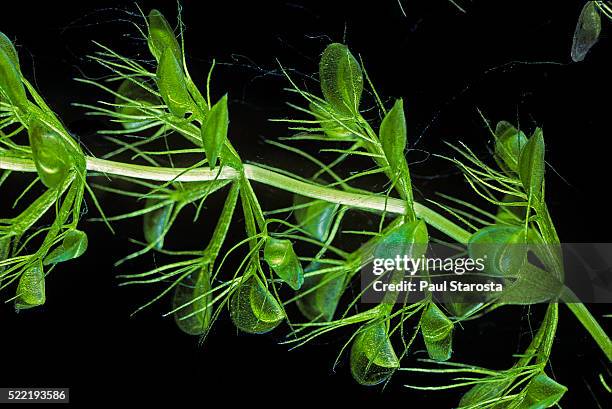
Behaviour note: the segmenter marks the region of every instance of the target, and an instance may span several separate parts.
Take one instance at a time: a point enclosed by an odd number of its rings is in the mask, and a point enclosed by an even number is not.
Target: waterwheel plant
[[[330,43],[321,53],[318,78],[321,92],[302,87],[283,66],[296,116],[272,120],[286,123],[290,134],[268,144],[311,161],[318,171],[305,175],[261,163],[245,163],[230,141],[232,115],[227,95],[212,97],[213,63],[202,91],[189,74],[183,25],[177,35],[160,11],[152,10],[137,27],[150,48],[151,61],[142,61],[119,54],[101,43],[89,58],[109,71],[103,80],[78,79],[83,85],[97,87],[109,95],[97,105],[77,104],[90,114],[108,119],[109,129],[99,130],[113,148],[99,157],[85,150],[21,72],[19,57],[10,39],[0,32],[0,170],[0,186],[18,171],[33,175],[25,193],[40,182],[47,190],[12,217],[0,218],[0,290],[18,311],[45,304],[48,274],[73,259],[87,256],[88,238],[81,213],[86,199],[101,214],[92,221],[104,222],[112,231],[124,219],[141,218],[143,227],[139,249],[116,262],[123,285],[151,285],[162,289],[138,310],[167,299],[172,304],[167,313],[185,333],[205,339],[224,311],[239,330],[260,335],[281,326],[289,332],[284,342],[294,348],[340,329],[351,329],[338,358],[349,360],[352,377],[362,385],[384,384],[398,371],[454,376],[448,384],[423,386],[404,381],[410,389],[458,389],[457,406],[463,408],[538,408],[555,406],[567,391],[548,370],[562,302],[570,309],[609,361],[612,357],[612,342],[594,316],[563,283],[564,268],[559,252],[560,241],[546,203],[545,133],[538,128],[527,133],[508,122],[483,120],[494,143],[492,158],[480,158],[464,143],[448,144],[452,154],[441,156],[459,169],[476,195],[496,209],[495,213],[464,200],[445,195],[445,203],[417,201],[406,154],[408,139],[403,99],[385,105],[361,61],[342,43]],[[429,293],[417,301],[404,299],[399,292],[389,291],[379,303],[360,304],[359,280],[363,268],[374,256],[396,248],[416,259],[424,255],[429,244],[443,241],[462,245],[473,255],[492,243],[487,271],[510,285],[508,290],[477,304],[458,299],[439,300]],[[517,305],[545,304],[545,312],[527,348],[507,370],[492,370],[453,360],[455,329],[467,320],[485,319],[492,310]],[[192,210],[195,224],[207,210],[203,205],[212,195],[225,197],[219,216],[203,222],[216,222],[213,233],[205,247],[195,240],[191,249],[168,248],[167,240],[179,215]],[[280,208],[264,208],[252,186],[256,182],[295,194],[292,205]],[[118,215],[106,214],[96,198],[96,190],[137,201],[141,209]],[[174,260],[143,272],[124,272],[129,261],[153,252]],[[351,230],[343,228],[348,217],[357,210],[375,221]],[[593,36],[579,33],[573,56],[580,60],[593,43]],[[379,191],[356,188],[354,181],[374,176],[385,182]],[[357,159],[370,161],[368,166],[346,176],[337,170]],[[425,348],[430,359],[407,362],[417,343]],[[329,162],[300,148],[306,143],[335,158]],[[537,254],[537,264],[523,252],[508,250],[515,244],[531,248]],[[228,234],[231,226],[242,223],[245,229],[242,238]],[[358,237],[356,247],[339,240],[340,233]],[[229,257],[240,257],[237,268],[227,269]],[[131,162],[118,160],[125,152],[133,154]],[[375,108],[363,109],[367,97]]]

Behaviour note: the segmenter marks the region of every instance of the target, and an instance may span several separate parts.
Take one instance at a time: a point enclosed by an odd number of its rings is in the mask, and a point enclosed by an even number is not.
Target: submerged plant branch
[[[0,219],[0,291],[16,283],[13,301],[17,310],[44,305],[46,275],[59,264],[84,255],[88,244],[87,233],[78,229],[85,192],[100,214],[98,219],[112,228],[122,220],[142,217],[144,241],[136,241],[141,247],[116,262],[116,267],[153,251],[160,255],[153,270],[120,275],[121,285],[163,286],[159,292],[135,311],[140,311],[172,293],[170,312],[183,332],[205,338],[224,308],[237,328],[247,333],[266,333],[286,322],[291,330],[286,342],[297,346],[346,326],[355,329],[341,351],[349,350],[351,374],[363,386],[388,382],[408,355],[419,334],[430,358],[443,369],[410,368],[406,370],[436,373],[464,371],[481,377],[457,378],[452,385],[409,387],[430,390],[470,386],[459,402],[460,408],[528,407],[537,400],[542,408],[555,405],[568,389],[546,375],[558,320],[558,300],[564,300],[607,357],[612,358],[611,340],[586,307],[563,288],[564,270],[559,238],[545,200],[544,136],[539,127],[529,136],[503,120],[492,130],[495,164],[489,164],[464,145],[450,145],[454,156],[438,156],[457,166],[476,195],[488,202],[488,209],[458,198],[443,196],[445,203],[414,201],[413,182],[406,157],[408,138],[403,100],[397,99],[391,107],[384,106],[364,68],[344,44],[332,43],[324,50],[319,66],[321,96],[305,90],[281,67],[291,85],[289,92],[302,99],[302,105],[290,103],[300,117],[279,119],[295,134],[269,144],[310,162],[318,169],[312,174],[299,174],[262,164],[244,163],[228,138],[229,112],[227,95],[211,101],[212,64],[203,93],[189,75],[182,21],[178,38],[160,11],[152,10],[138,29],[145,38],[153,60],[128,58],[99,43],[91,59],[109,72],[106,78],[78,80],[106,92],[111,99],[94,105],[75,103],[93,116],[106,117],[113,126],[98,131],[115,147],[100,157],[88,156],[20,71],[18,55],[11,41],[0,32],[0,155],[0,186],[16,171],[37,174],[15,201],[16,205],[39,180],[48,189],[13,218]],[[355,292],[363,268],[375,258],[423,257],[430,243],[449,241],[458,254],[474,255],[479,245],[488,244],[489,261],[482,275],[508,286],[501,294],[488,294],[479,303],[454,294],[436,297],[428,289],[422,298],[411,302],[396,290],[388,290],[379,304],[359,304],[364,287]],[[481,318],[500,306],[547,303],[546,312],[527,349],[508,370],[474,370],[472,366],[452,361],[454,328],[465,320]],[[193,223],[199,220],[208,197],[223,194],[226,200],[218,216],[206,218],[212,232],[208,244],[195,249],[172,249],[171,233],[178,216],[193,208]],[[292,205],[266,210],[253,188],[252,181],[295,194]],[[145,205],[127,213],[107,216],[96,197],[96,189]],[[355,180],[375,177],[382,190],[356,188]],[[391,284],[400,283],[405,271],[391,269],[384,274]],[[360,227],[344,230],[353,209],[368,212],[353,220]],[[371,164],[354,172],[346,172],[356,157]],[[243,223],[244,238],[228,234],[234,223]],[[286,307],[295,303],[304,319],[290,317]],[[132,163],[123,163],[114,158],[123,153],[132,153]],[[436,271],[418,271],[429,285]],[[230,270],[225,264],[238,253],[240,262]],[[54,218],[50,225],[38,222],[45,213]],[[362,99],[369,98],[373,109],[362,110]],[[527,259],[527,251],[534,252],[538,266]],[[375,120],[363,117],[367,113],[379,112]],[[333,159],[308,151],[310,146]],[[432,209],[428,203],[442,208],[443,214]],[[358,244],[343,239],[353,234]],[[239,206],[242,213],[239,221],[234,214]]]
[[[248,179],[283,190],[303,196],[328,202],[360,209],[401,215],[405,213],[407,204],[404,200],[388,197],[354,193],[301,181],[253,164],[243,164],[244,177]],[[184,168],[166,168],[129,164],[90,157],[86,157],[86,164],[87,170],[104,174],[122,176],[153,181],[174,182],[203,182],[217,180],[236,180],[241,176],[234,168],[225,167],[212,169],[198,168],[194,169]],[[466,244],[472,234],[433,210],[415,201],[414,205],[417,216],[458,242]],[[0,153],[0,169],[27,172],[37,172],[34,162],[29,159],[4,156]]]

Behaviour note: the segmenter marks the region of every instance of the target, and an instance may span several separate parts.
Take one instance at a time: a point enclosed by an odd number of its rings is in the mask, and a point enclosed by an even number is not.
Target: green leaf
[[[310,110],[317,121],[319,121],[319,125],[324,134],[331,139],[341,139],[343,140],[355,138],[355,132],[352,131],[355,129],[355,121],[338,118],[332,115],[333,110],[331,106],[324,102],[317,102],[317,104],[310,103]]]
[[[299,226],[312,235],[312,237],[320,241],[325,241],[339,205],[332,203],[312,199],[299,195],[294,195],[294,206],[302,206],[295,210],[294,214]],[[311,203],[307,206],[303,206],[309,203]]]
[[[380,126],[379,135],[383,150],[392,170],[398,170],[405,166],[406,161],[404,151],[406,147],[407,135],[407,131],[402,99],[398,99],[392,109],[387,113]]]
[[[560,278],[527,262],[527,255],[530,249],[534,251],[534,255],[542,254],[540,249],[526,238],[524,227],[492,225],[481,229],[472,236],[468,244],[468,253],[472,259],[483,259],[484,273],[490,276],[501,278],[504,285],[504,291],[500,294],[490,294],[498,297],[497,302],[503,303],[525,305],[551,300],[557,297],[563,286]]]
[[[523,225],[526,217],[527,206],[512,206],[500,205],[496,215],[502,222],[510,224],[519,225]],[[513,203],[524,202],[524,200],[516,196],[507,194],[502,198],[501,202],[506,203]]]
[[[505,378],[501,380],[488,380],[485,382],[479,383],[475,385],[467,392],[463,396],[459,404],[459,409],[464,408],[470,408],[483,402],[492,400],[498,398],[504,394],[504,393],[512,383],[514,378]],[[504,403],[491,405],[491,409],[502,409],[508,406]]]
[[[163,53],[159,62],[156,74],[157,80],[157,86],[164,101],[173,115],[178,118],[183,119],[188,112],[192,113],[196,112],[195,104],[188,91],[184,76],[184,72],[178,60],[170,48],[167,48]]]
[[[522,184],[529,196],[539,200],[541,197],[544,181],[545,165],[545,148],[542,130],[538,127],[521,152],[519,163],[519,174]]]
[[[22,84],[21,76],[18,65],[15,64],[11,49],[5,49],[5,47],[0,47],[0,98],[3,94],[11,104],[18,107],[23,107],[27,105],[28,101],[23,83]]]
[[[427,309],[422,316],[421,325],[421,330],[429,356],[432,359],[439,361],[446,361],[451,357],[452,351],[452,339],[453,323],[434,303],[430,303]]]
[[[163,248],[164,241],[163,237],[159,237],[163,235],[171,216],[173,208],[173,204],[169,204],[155,210],[148,212],[143,215],[143,230],[145,239],[148,244],[152,244],[155,243],[154,248],[158,250]],[[148,198],[145,203],[145,208],[149,208],[156,205],[161,201],[160,199]]]
[[[201,129],[201,134],[203,142],[203,146],[211,169],[215,167],[219,155],[227,137],[228,127],[229,121],[227,103],[227,95],[224,95],[216,104],[212,106]]]
[[[468,253],[472,259],[483,259],[484,263],[484,272],[488,275],[501,278],[512,277],[516,277],[525,264],[527,257],[527,248],[524,228],[516,226],[510,226],[492,225],[481,229],[472,235],[468,243]]]
[[[177,61],[182,61],[182,53],[175,35],[167,20],[165,18],[158,10],[152,9],[148,16],[148,27],[149,31],[147,41],[148,39],[148,45],[151,52],[158,62],[161,60],[162,56],[166,49],[170,49],[172,53]]]
[[[115,108],[118,113],[122,115],[139,117],[145,115],[142,109],[145,106],[154,106],[162,104],[160,99],[132,80],[124,80],[121,84],[117,93],[123,97],[116,96],[115,103],[117,105]],[[121,118],[121,124],[126,129],[135,129],[148,124],[152,120],[142,119],[128,119]]]
[[[578,62],[583,61],[590,49],[595,45],[599,38],[601,31],[601,20],[596,3],[596,1],[588,1],[584,6],[579,17],[573,39],[573,43],[571,51],[571,56],[574,62]]]
[[[65,236],[62,242],[62,244],[50,252],[44,259],[43,264],[46,265],[54,264],[66,261],[80,257],[87,249],[88,243],[88,238],[85,232],[75,229],[71,229]]]
[[[564,287],[562,279],[547,271],[536,267],[531,264],[526,263],[522,269],[518,272],[518,276],[510,283],[506,283],[504,290],[497,300],[498,303],[502,303],[518,305],[528,305],[551,301],[556,301],[560,295]]]
[[[334,271],[305,278],[304,284],[300,290],[296,304],[303,315],[308,319],[312,321],[323,321],[327,322],[332,320],[345,287],[345,275]],[[328,267],[315,261],[305,268],[306,273],[315,271]]]
[[[295,290],[299,290],[303,284],[304,280],[304,274],[299,260],[293,248],[292,244],[289,240],[281,239],[276,239],[271,237],[266,240],[264,251],[264,259],[275,273],[285,282],[291,286]]]
[[[212,300],[211,285],[209,275],[207,270],[204,268],[198,272],[190,274],[182,280],[175,290],[172,302],[173,310],[178,309],[174,314],[175,322],[182,331],[190,335],[204,335],[210,326],[213,308],[208,305]]]
[[[355,116],[358,114],[360,100],[363,89],[363,75],[360,65],[345,45],[337,43],[332,43],[324,51],[321,58],[319,66],[319,73],[322,91],[325,99],[335,111],[342,115]]]
[[[28,131],[30,145],[38,174],[41,180],[47,187],[52,188],[59,186],[69,173],[76,165],[76,156],[80,154],[74,151],[67,141],[64,140],[62,135],[50,128],[44,123],[34,118],[30,123]]]
[[[15,300],[15,305],[16,309],[25,309],[43,305],[45,302],[45,280],[43,268],[40,262],[26,269],[20,277],[16,292],[17,296]]]
[[[0,236],[0,262],[1,262],[9,258],[11,249],[11,236]],[[0,266],[0,275],[2,274],[6,267],[7,266]],[[1,278],[0,280],[0,285],[1,283]]]
[[[15,67],[19,72],[20,68],[18,54],[12,42],[4,33],[0,32],[0,50],[3,50],[9,58]]]
[[[517,407],[517,409],[542,409],[551,407],[559,402],[567,390],[567,387],[563,386],[547,376],[547,375],[543,373],[537,375],[530,381],[525,390],[525,396],[521,402]]]
[[[453,294],[446,298],[444,304],[451,314],[452,317],[459,319],[464,318],[471,314],[483,305],[482,303],[478,303],[472,302],[468,300],[460,294]]]
[[[495,154],[499,160],[507,166],[511,171],[516,172],[518,171],[520,155],[522,148],[526,145],[528,140],[524,133],[518,130],[511,124],[505,121],[500,121],[497,125],[495,133]]]
[[[272,293],[264,285],[257,276],[252,276],[243,282],[232,295],[230,302],[230,317],[237,328],[248,333],[259,334],[268,332],[274,329],[285,317],[284,311]]]
[[[359,332],[352,344],[350,355],[350,365],[353,378],[361,385],[375,385],[385,381],[400,367],[399,360],[389,339],[385,322],[380,321],[369,325]]]
[[[398,255],[405,255],[411,258],[417,259],[423,255],[427,249],[429,239],[427,227],[426,223],[421,219],[416,221],[404,223],[386,232],[381,236],[377,245],[374,251],[374,258],[394,258]]]

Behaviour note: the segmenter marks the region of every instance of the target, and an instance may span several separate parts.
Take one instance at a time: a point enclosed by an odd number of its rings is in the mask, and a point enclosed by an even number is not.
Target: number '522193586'
[[[69,402],[69,388],[0,388],[0,404],[5,403],[32,402],[65,403]]]

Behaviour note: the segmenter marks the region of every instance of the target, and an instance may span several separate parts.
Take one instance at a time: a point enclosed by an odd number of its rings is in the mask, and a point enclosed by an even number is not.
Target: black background
[[[474,199],[450,165],[426,153],[450,153],[442,141],[464,141],[481,153],[486,153],[490,139],[476,108],[492,121],[508,119],[529,130],[536,126],[544,127],[548,159],[547,198],[561,238],[567,242],[609,242],[609,105],[611,64],[608,58],[610,24],[604,20],[603,38],[580,65],[569,62],[572,35],[583,1],[464,1],[465,15],[444,0],[402,1],[407,16],[403,15],[396,1],[215,2],[188,0],[182,2],[191,74],[201,84],[213,57],[218,63],[213,82],[214,99],[229,91],[231,115],[230,136],[243,158],[306,172],[309,165],[264,145],[262,139],[287,135],[284,126],[270,123],[267,119],[290,115],[284,101],[298,101],[282,90],[288,83],[278,71],[277,58],[301,84],[317,85],[306,77],[316,73],[318,56],[328,42],[345,40],[354,52],[360,54],[381,96],[405,98],[414,177],[420,197],[434,197],[436,190]],[[160,288],[118,288],[116,275],[127,270],[113,268],[113,262],[130,251],[127,238],[140,238],[140,222],[118,224],[115,237],[99,224],[86,223],[91,247],[83,259],[65,264],[47,280],[47,302],[42,308],[15,314],[10,304],[0,307],[0,386],[70,386],[73,403],[190,401],[203,405],[249,401],[253,404],[279,406],[297,403],[394,404],[413,407],[452,407],[458,394],[413,392],[401,385],[439,383],[445,379],[398,374],[385,390],[356,386],[343,359],[334,372],[332,364],[347,335],[341,332],[292,352],[277,343],[283,339],[283,329],[261,337],[236,333],[225,313],[204,345],[177,330],[172,320],[159,317],[168,309],[167,300],[130,319],[130,313]],[[84,117],[82,109],[69,105],[73,102],[90,102],[109,98],[71,79],[79,75],[99,76],[101,71],[84,58],[95,49],[91,41],[100,41],[125,54],[150,59],[145,45],[128,21],[140,22],[134,2],[95,1],[76,3],[22,1],[0,7],[0,29],[17,43],[24,74],[35,81],[41,93],[88,149],[95,150],[104,145],[95,131],[103,126],[99,120]],[[512,357],[529,338],[529,317],[541,318],[541,306],[531,308],[504,308],[457,331],[454,359],[500,369],[511,365]],[[571,388],[563,402],[565,407],[596,407],[606,399],[596,375],[605,370],[604,357],[564,306],[551,362],[555,378]],[[210,221],[193,227],[187,217],[179,223],[184,232],[170,244],[186,249],[203,248],[221,203],[218,198],[209,202]],[[26,181],[16,176],[2,189],[0,205],[5,217],[18,190]],[[175,24],[176,3],[169,1],[139,1],[144,12],[156,6]],[[107,214],[118,214],[134,204],[100,193]],[[267,207],[287,203],[288,196],[267,188],[256,188]],[[421,343],[403,365],[414,366],[416,357],[424,357]],[[128,265],[136,272],[153,263],[149,256],[141,262]],[[596,314],[606,313],[606,306],[592,306]],[[239,222],[231,234],[240,237]]]

